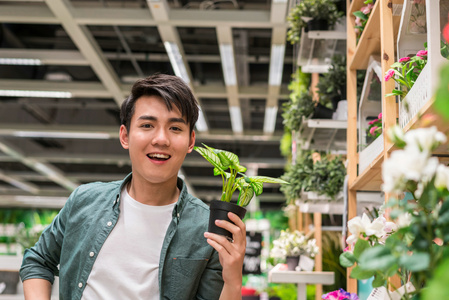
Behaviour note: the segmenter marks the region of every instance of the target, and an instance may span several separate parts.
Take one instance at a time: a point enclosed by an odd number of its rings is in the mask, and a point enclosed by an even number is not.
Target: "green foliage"
[[[292,134],[290,130],[285,129],[282,137],[280,143],[280,149],[281,155],[289,159],[290,160],[291,159],[292,151]]]
[[[284,125],[287,129],[296,131],[300,129],[303,118],[309,118],[313,114],[315,105],[312,96],[309,92],[304,92],[298,96],[295,100],[291,100],[283,105],[283,112],[282,116]]]
[[[316,161],[313,165],[313,170],[308,179],[308,184],[304,188],[305,191],[314,191],[327,196],[334,199],[337,194],[342,190],[345,176],[346,176],[346,169],[339,156],[332,159],[325,156],[320,160]]]
[[[314,163],[313,164],[312,153],[309,151],[304,151],[298,154],[296,165],[291,165],[287,171],[280,177],[291,184],[287,185],[281,185],[280,189],[286,197],[288,203],[289,203],[300,197],[302,191],[314,191],[321,195],[326,195],[333,199],[342,189],[346,173],[346,169],[341,160],[340,155],[333,158],[323,155],[322,159]]]
[[[333,27],[336,23],[345,13],[338,11],[335,1],[331,0],[303,0],[297,5],[291,9],[287,18],[288,23],[290,28],[287,33],[287,38],[292,44],[299,43],[302,28],[307,26],[307,20],[313,19],[316,20],[326,20],[329,26]]]
[[[313,161],[312,156],[310,151],[306,151],[298,154],[297,161],[295,165],[291,165],[287,171],[280,178],[290,183],[289,185],[282,184],[280,189],[286,197],[288,204],[300,197],[302,189],[305,187],[308,182],[308,179],[313,170]]]
[[[220,175],[222,176],[223,185],[221,201],[230,202],[233,194],[238,189],[239,193],[237,205],[244,207],[248,205],[254,195],[257,196],[263,192],[263,183],[272,183],[287,184],[289,183],[281,179],[262,176],[248,176],[243,173],[247,170],[244,166],[240,165],[238,156],[231,152],[213,148],[203,144],[205,147],[194,147],[194,150],[200,154],[208,161],[212,164],[214,168],[213,172],[215,176]],[[229,169],[229,173],[225,171]]]
[[[446,120],[449,119],[449,64],[445,64],[440,70],[440,75],[439,77],[440,83],[436,92],[434,105],[436,109]]]
[[[292,75],[292,79],[288,87],[289,91],[290,89],[289,101],[283,104],[283,114],[282,114],[284,126],[289,130],[298,130],[300,127],[302,121],[302,117],[308,118],[313,112],[314,108],[314,103],[312,97],[308,92],[308,88],[310,83],[310,74],[302,73],[300,68],[297,68],[297,71]]]
[[[328,71],[328,72],[323,74],[319,81],[317,85],[320,96],[326,98],[330,100],[335,97],[337,97],[341,100],[346,98],[346,55],[333,55],[331,62],[331,66]]]
[[[428,287],[423,290],[422,300],[427,300],[442,299],[446,298],[449,294],[449,258],[446,258],[436,269],[434,274],[434,278],[429,282]]]
[[[330,271],[334,272],[334,284],[328,285],[323,286],[323,292],[326,293],[337,289],[346,286],[346,268],[343,268],[339,263],[339,254],[343,251],[341,243],[342,237],[341,233],[332,232],[328,231],[323,231],[322,236],[322,245],[320,250],[322,254],[322,259],[323,271]]]

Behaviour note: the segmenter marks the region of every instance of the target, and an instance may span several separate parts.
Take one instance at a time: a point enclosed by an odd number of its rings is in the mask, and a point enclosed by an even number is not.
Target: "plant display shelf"
[[[298,53],[297,64],[302,67],[302,72],[309,73],[326,73],[331,66],[331,58],[336,54],[344,54],[346,49],[346,28],[345,30],[346,19],[343,17],[336,25],[335,30],[323,31],[311,31],[305,32],[304,28],[302,29],[299,49]]]
[[[375,3],[365,28],[359,40],[352,59],[349,64],[350,65],[350,69],[363,70],[367,68],[369,61],[370,55],[380,55],[381,47],[380,41],[381,37],[380,26],[380,7],[379,9],[380,0]],[[393,0],[393,10],[394,34],[396,37],[399,29],[400,18],[403,0]],[[353,0],[349,9],[350,15],[350,21],[354,26],[355,19],[352,14],[354,12],[359,10],[363,5],[364,0]]]
[[[278,264],[268,273],[268,278],[269,282],[276,283],[293,283],[297,284],[297,300],[306,300],[306,284],[318,284],[329,285],[334,284],[335,280],[335,276],[334,272],[318,272],[292,271],[284,270],[285,266],[286,265]]]
[[[428,60],[426,65],[419,75],[415,83],[404,99],[399,102],[399,125],[404,129],[414,116],[418,116],[420,111],[425,106],[429,107],[433,101],[433,96],[439,81],[439,67],[448,61],[440,53],[441,45],[440,34],[435,33],[439,33],[442,27],[447,22],[447,18],[449,7],[449,0],[433,1],[435,0],[426,0],[426,16],[427,32],[432,34],[427,34],[426,38],[428,50]],[[398,52],[403,51],[400,49],[410,45],[403,45],[401,43],[401,35],[398,38]],[[401,26],[405,27],[409,20],[401,19]],[[405,5],[403,17],[409,17],[406,9],[409,6]],[[424,45],[416,45],[414,50],[422,50]],[[405,35],[405,30],[402,28],[401,34]],[[442,20],[444,24],[440,24]],[[429,101],[430,105],[426,105]]]
[[[301,148],[305,150],[311,149],[324,151],[335,150],[346,150],[346,138],[347,120],[315,119],[304,119],[301,125],[298,136],[299,139],[303,140]]]

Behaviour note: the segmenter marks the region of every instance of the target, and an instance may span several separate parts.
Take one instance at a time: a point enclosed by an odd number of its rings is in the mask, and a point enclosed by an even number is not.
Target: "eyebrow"
[[[138,120],[143,120],[156,121],[158,120],[157,117],[148,115],[143,115],[138,118]],[[169,122],[172,123],[180,123],[187,124],[187,122],[182,118],[169,118]]]

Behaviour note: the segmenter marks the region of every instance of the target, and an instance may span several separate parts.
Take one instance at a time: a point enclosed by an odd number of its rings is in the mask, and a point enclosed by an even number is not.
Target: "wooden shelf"
[[[373,161],[364,171],[363,173],[358,176],[349,188],[352,190],[363,191],[381,191],[382,178],[381,175],[381,168],[384,156],[382,152]]]
[[[379,3],[382,1],[376,1],[369,18],[365,28],[360,38],[357,46],[352,60],[350,64],[350,69],[355,69],[357,70],[366,69],[368,65],[370,55],[380,55],[380,10]],[[355,5],[354,4],[355,11],[362,8]],[[357,1],[358,4],[363,3],[362,1]],[[350,22],[354,22],[353,17]]]

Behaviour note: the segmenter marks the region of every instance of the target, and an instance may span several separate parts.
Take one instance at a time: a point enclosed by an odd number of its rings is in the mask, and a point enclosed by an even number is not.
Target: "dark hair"
[[[191,133],[198,118],[198,114],[199,110],[197,101],[188,85],[180,78],[176,76],[164,74],[156,74],[146,78],[137,80],[134,84],[131,90],[131,94],[124,101],[121,106],[120,116],[121,122],[129,132],[131,119],[135,111],[135,104],[138,99],[143,96],[160,96],[165,102],[167,108],[170,112],[175,104],[181,113],[182,117],[185,117],[190,127],[190,131]]]

